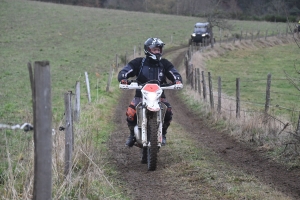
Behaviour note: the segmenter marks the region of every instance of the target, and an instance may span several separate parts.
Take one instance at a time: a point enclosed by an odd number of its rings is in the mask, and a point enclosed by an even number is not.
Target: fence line
[[[202,82],[203,86],[203,90],[207,90],[206,89],[205,78],[207,76],[202,76],[202,81],[196,80],[196,81],[200,83]],[[258,102],[248,101],[242,100],[240,98],[240,102],[246,103],[250,103],[256,105],[261,103]],[[282,108],[288,110],[292,110],[292,109],[281,106],[277,104],[275,107],[280,108]],[[236,99],[228,97],[222,97],[222,99],[235,100],[236,100]],[[278,94],[288,95],[291,93],[284,93],[276,92],[272,92]],[[205,99],[206,98],[206,94],[205,91],[203,91],[203,95]],[[266,90],[265,92],[260,91],[257,93],[266,94]],[[218,87],[212,87],[213,89],[218,90]],[[271,88],[269,88],[268,91],[268,93],[271,93]],[[257,91],[253,90],[251,92],[255,93]],[[300,95],[292,95],[295,96],[300,96]],[[204,71],[202,71],[202,74],[204,74]],[[199,79],[198,75],[196,78]],[[268,105],[271,107],[272,107],[272,105]],[[269,80],[265,81],[265,82],[269,82],[267,81]],[[210,73],[209,71],[208,73]],[[209,77],[208,75],[207,77]],[[248,89],[247,91],[249,91]],[[216,95],[215,97],[217,97]]]
[[[241,82],[239,78],[236,79],[236,85],[235,98],[225,97],[221,97],[221,80],[226,83],[234,81],[229,80],[225,81],[222,80],[221,77],[214,77],[217,79],[218,87],[214,88],[218,93],[217,97],[219,102],[216,104],[217,108],[217,113],[221,114],[221,109],[223,110],[225,109],[221,106],[222,102],[221,98],[222,99],[229,99],[235,102],[236,106],[235,110],[236,114],[236,118],[241,118],[240,111],[247,112],[251,111],[243,110],[241,108],[241,103],[250,103],[253,105],[257,105],[264,106],[264,112],[252,111],[257,112],[263,114],[263,112],[266,116],[270,116],[269,112],[270,108],[284,109],[293,113],[300,113],[300,111],[282,106],[276,105],[271,105],[270,101],[271,97],[271,74],[268,74],[267,81],[258,79],[254,80],[243,80],[243,82],[263,81],[267,84],[265,92],[260,92],[265,95],[265,102],[263,103],[254,102],[246,101],[242,101],[240,98],[240,84]],[[203,95],[203,101],[206,102],[207,95],[206,92],[206,77],[209,81],[209,85],[208,87],[209,91],[213,90],[213,87],[210,83],[211,79],[213,79],[210,72],[206,72],[209,74],[206,76],[204,71],[201,72],[202,76],[202,81],[196,72],[201,70],[197,69],[199,68],[195,68],[191,62],[191,56],[193,55],[193,51],[195,50],[195,46],[190,45],[187,51],[184,64],[185,64],[187,83],[190,85],[191,89],[197,91],[195,87],[201,88],[201,82],[202,84],[202,91],[198,90],[199,96]],[[211,91],[209,94],[210,102],[210,107],[213,112],[215,103],[213,101],[214,96]],[[256,39],[260,38],[259,35],[259,30],[255,38],[251,38],[252,42],[256,37]],[[296,132],[300,132],[299,127],[300,122],[297,123],[297,128]],[[273,92],[277,94],[287,95],[286,93]],[[286,79],[273,79],[276,80],[288,80]],[[300,95],[291,94],[294,96],[300,96]],[[199,47],[196,48],[200,51]],[[196,86],[197,82],[199,84]],[[274,118],[276,117],[271,116]],[[267,36],[267,31],[266,34]],[[299,118],[300,120],[300,115]]]

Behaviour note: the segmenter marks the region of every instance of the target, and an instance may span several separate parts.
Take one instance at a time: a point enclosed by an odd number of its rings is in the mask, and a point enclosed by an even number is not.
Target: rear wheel
[[[147,159],[148,169],[149,171],[153,171],[156,170],[157,161],[158,145],[157,132],[158,134],[158,126],[157,121],[155,117],[151,117],[153,118],[148,119],[148,137],[150,144],[147,149]]]

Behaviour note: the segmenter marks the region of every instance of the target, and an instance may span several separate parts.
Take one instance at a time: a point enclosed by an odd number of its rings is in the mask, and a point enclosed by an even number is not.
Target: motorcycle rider
[[[147,82],[151,80],[158,80],[161,84],[166,83],[168,78],[171,82],[175,84],[179,84],[182,82],[182,78],[171,62],[164,58],[162,58],[164,43],[158,38],[148,38],[144,44],[144,52],[147,57],[139,57],[132,60],[126,65],[120,71],[118,75],[118,81],[122,84],[128,84],[128,78],[132,77],[136,77],[136,81],[142,84]],[[128,127],[130,131],[130,134],[126,142],[127,146],[131,147],[135,144],[134,128],[137,123],[136,111],[136,107],[142,99],[141,90],[137,89],[134,97],[126,111],[127,121]],[[165,115],[163,127],[162,132],[162,145],[166,145],[166,138],[167,130],[170,124],[173,115],[171,106],[168,102],[166,98],[164,92],[161,97],[161,102],[163,102],[168,108]]]

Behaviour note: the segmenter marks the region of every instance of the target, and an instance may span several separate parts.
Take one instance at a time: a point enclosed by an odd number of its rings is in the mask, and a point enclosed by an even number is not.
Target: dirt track
[[[275,188],[285,194],[295,199],[300,199],[300,169],[295,169],[289,170],[264,156],[264,152],[258,151],[244,144],[239,143],[224,133],[217,132],[208,126],[197,116],[180,101],[180,98],[176,98],[176,93],[168,92],[167,97],[169,101],[176,113],[173,118],[173,121],[181,125],[191,138],[197,142],[199,146],[207,148],[215,152],[221,159],[240,169],[249,174],[253,175],[270,187]],[[128,135],[128,130],[125,119],[125,111],[133,96],[133,92],[124,91],[121,96],[115,116],[116,131],[111,135],[111,139],[109,143],[109,147],[111,151],[112,159],[120,173],[120,180],[126,182],[129,189],[126,193],[134,199],[201,199],[201,194],[197,194],[197,190],[185,190],[181,189],[180,182],[174,177],[167,176],[164,171],[174,161],[169,158],[167,151],[161,150],[159,154],[157,170],[153,172],[147,172],[147,166],[140,163],[140,153],[137,147],[129,148],[125,147],[125,141]],[[172,62],[176,67],[181,62],[185,53],[181,51]],[[189,116],[181,118],[178,113],[183,116]]]

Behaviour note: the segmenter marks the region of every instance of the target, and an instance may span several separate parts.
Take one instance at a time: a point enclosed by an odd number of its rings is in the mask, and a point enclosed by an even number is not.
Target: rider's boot
[[[162,146],[166,145],[166,138],[167,130],[170,124],[171,123],[165,123],[163,124],[162,135]]]
[[[129,131],[130,129],[130,134],[126,142],[126,146],[131,147],[133,146],[136,140],[135,136],[134,135],[134,126],[128,125]]]

